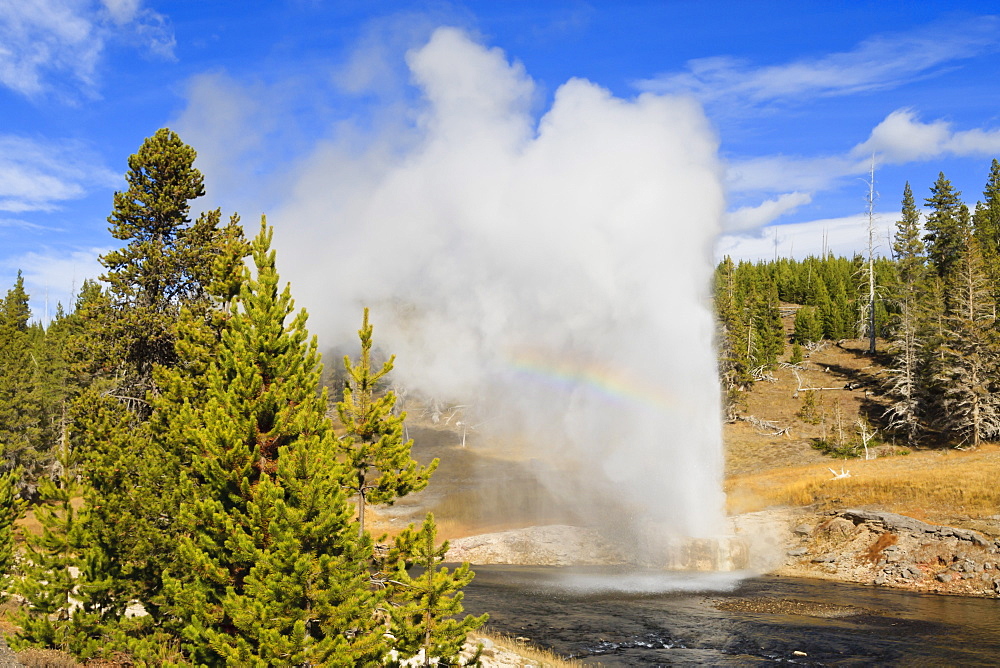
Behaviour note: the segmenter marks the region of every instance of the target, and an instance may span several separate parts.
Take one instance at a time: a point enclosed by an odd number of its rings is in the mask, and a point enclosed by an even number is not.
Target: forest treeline
[[[890,431],[906,444],[973,446],[1000,437],[1000,327],[996,316],[1000,298],[1000,164],[993,159],[982,198],[972,211],[942,172],[930,187],[922,214],[908,182],[903,190],[901,213],[891,241],[891,257],[857,256],[850,259],[832,256],[735,263],[727,257],[716,267],[714,291],[719,330],[719,367],[727,408],[732,413],[739,406],[740,394],[783,358],[787,342],[793,346],[787,361],[800,362],[803,348],[819,342],[869,336],[872,332],[883,340],[880,348],[891,357],[888,380],[882,389],[890,404],[883,418]],[[795,311],[793,332],[789,342],[781,324],[782,303]],[[874,305],[869,298],[869,277],[875,277]]]
[[[128,162],[125,190],[115,193],[109,230],[123,246],[100,257],[105,275],[84,284],[69,311],[60,307],[47,327],[33,320],[21,274],[0,303],[0,565],[4,595],[18,595],[13,646],[61,649],[80,659],[101,658],[123,665],[357,666],[391,665],[415,656],[453,666],[467,637],[486,617],[461,616],[461,590],[473,577],[466,564],[453,570],[441,566],[446,546],[437,543],[433,516],[392,538],[372,536],[364,527],[365,504],[386,504],[426,486],[437,462],[422,467],[411,456],[394,394],[379,381],[392,370],[393,358],[377,365],[372,361],[373,329],[366,311],[358,315],[360,355],[344,359],[342,395],[330,399],[321,384],[317,341],[306,332],[306,312],[295,310],[289,287],[281,285],[266,221],[249,240],[235,215],[224,221],[219,209],[190,218],[191,203],[204,194],[203,177],[194,167],[195,151],[165,128],[146,140]],[[15,521],[29,508],[39,529],[16,531]]]

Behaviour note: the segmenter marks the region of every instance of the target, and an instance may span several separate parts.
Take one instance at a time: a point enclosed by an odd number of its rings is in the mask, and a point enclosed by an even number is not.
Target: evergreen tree
[[[719,370],[724,396],[724,407],[729,418],[734,417],[740,392],[754,382],[750,372],[751,364],[746,350],[747,326],[743,317],[743,309],[737,305],[736,269],[731,259],[727,255],[717,268],[715,275],[715,300],[716,314],[719,330],[718,340]]]
[[[919,213],[916,208],[908,182],[904,189],[901,220],[897,221],[893,247],[898,267],[897,280],[892,283],[893,298],[898,307],[894,338],[890,349],[893,359],[886,388],[892,403],[887,410],[890,426],[902,432],[909,446],[916,445],[921,435],[921,410],[926,401],[924,396],[925,388],[920,382],[920,356],[923,340],[919,335],[921,324],[920,287],[925,279],[924,248],[919,236]]]
[[[391,629],[400,658],[406,659],[422,654],[423,666],[440,665],[453,665],[469,632],[483,625],[488,618],[487,613],[477,618],[470,615],[461,620],[454,618],[463,611],[461,603],[463,596],[461,590],[475,577],[467,562],[452,571],[440,565],[448,549],[448,542],[436,547],[436,525],[432,514],[428,514],[419,532],[414,531],[412,525],[396,540],[403,553],[409,554],[413,564],[420,568],[415,576],[408,571],[410,564],[406,559],[399,561],[396,571],[391,578],[389,597],[395,604],[390,610],[392,621]]]
[[[82,583],[101,604],[102,622],[121,643],[130,643],[143,633],[135,627],[156,627],[160,622],[162,574],[175,556],[178,483],[183,462],[147,422],[165,389],[157,385],[158,375],[180,366],[192,376],[205,368],[204,360],[194,361],[176,343],[181,315],[217,337],[221,322],[216,299],[228,299],[237,283],[246,247],[236,215],[223,227],[218,209],[202,215],[193,224],[188,216],[191,200],[203,194],[202,176],[193,166],[195,152],[166,128],[147,140],[129,160],[128,190],[116,193],[111,232],[128,244],[102,257],[109,289],[85,284],[67,345],[71,374],[85,380],[89,388],[74,401],[72,415],[86,482],[88,550],[94,563],[102,564],[99,578]],[[121,614],[130,600],[141,600],[150,616],[141,623],[124,622]]]
[[[9,590],[10,578],[15,562],[14,524],[21,514],[21,502],[16,497],[16,471],[10,471],[0,475],[0,602],[4,601]]]
[[[1000,162],[993,158],[986,186],[983,193],[985,199],[977,205],[974,217],[974,228],[976,237],[984,257],[994,263],[1000,255]]]
[[[23,474],[18,479],[22,494],[25,489],[25,482],[33,480],[38,476],[46,461],[42,424],[42,409],[38,387],[39,375],[33,351],[42,333],[38,328],[29,325],[30,311],[22,276],[19,271],[15,284],[0,303],[0,456],[0,471],[8,471],[19,468]]]
[[[901,219],[896,222],[896,229],[893,245],[893,251],[899,268],[898,273],[902,282],[907,285],[914,285],[921,277],[922,270],[925,264],[924,245],[920,237],[920,214],[915,204],[910,186],[908,181],[904,188]]]
[[[394,355],[384,362],[378,371],[373,370],[371,357],[373,328],[368,321],[369,312],[365,307],[362,326],[358,333],[361,341],[361,354],[357,364],[352,364],[350,357],[345,356],[344,363],[348,378],[343,393],[343,400],[337,404],[338,416],[347,433],[340,440],[340,448],[346,463],[347,476],[344,484],[358,499],[358,535],[364,534],[365,510],[368,503],[391,504],[398,498],[425,488],[439,461],[435,458],[428,466],[422,467],[411,457],[412,440],[403,440],[403,424],[405,413],[394,415],[396,396],[392,390],[376,397],[379,382],[393,369]]]
[[[127,190],[114,193],[114,209],[108,219],[113,237],[127,242],[125,247],[108,253],[100,258],[107,271],[102,278],[109,286],[107,310],[101,314],[99,329],[91,334],[100,340],[102,356],[99,361],[116,372],[117,396],[142,418],[148,416],[149,406],[146,393],[153,389],[153,370],[156,365],[171,366],[177,363],[173,327],[182,306],[199,304],[206,309],[212,302],[207,290],[220,235],[218,210],[202,215],[193,223],[189,219],[190,201],[204,195],[203,176],[193,165],[197,153],[169,129],[160,129],[143,143],[138,152],[128,159]]]
[[[82,659],[97,656],[102,646],[99,604],[90,597],[91,590],[80,584],[97,564],[86,557],[88,540],[80,512],[74,507],[74,500],[83,493],[77,478],[77,456],[67,447],[62,447],[58,457],[59,473],[55,479],[47,478],[42,481],[40,492],[43,503],[34,507],[35,518],[42,526],[42,534],[36,535],[26,532],[26,551],[16,589],[27,605],[20,610],[17,621],[20,629],[13,645],[18,648],[35,647],[51,648],[69,652]]]
[[[1000,365],[1000,347],[997,336],[994,300],[988,288],[977,243],[973,235],[967,234],[962,255],[957,260],[949,285],[953,300],[953,307],[946,317],[947,338],[942,351],[942,365],[938,376],[945,386],[942,397],[944,426],[963,444],[977,448],[982,441],[1000,432],[1000,400],[995,381]]]
[[[968,211],[962,212],[963,205],[960,200],[961,193],[956,190],[941,172],[937,180],[931,189],[931,196],[924,201],[931,209],[925,224],[926,233],[924,237],[930,262],[940,277],[945,278],[961,253],[968,226]]]
[[[796,313],[794,320],[794,332],[793,336],[796,342],[802,344],[806,344],[818,341],[823,338],[823,331],[821,322],[818,320],[815,309],[809,306],[802,306]]]
[[[288,287],[279,292],[270,230],[264,226],[252,245],[257,277],[245,279],[239,297],[231,303],[217,356],[207,370],[207,389],[203,405],[186,404],[178,428],[187,430],[194,449],[191,471],[182,478],[185,500],[181,507],[178,562],[165,577],[167,610],[182,624],[183,649],[194,662],[207,665],[282,666],[305,665],[355,666],[378,663],[386,649],[375,611],[378,598],[369,590],[367,565],[372,555],[368,536],[358,537],[340,481],[345,472],[336,459],[337,445],[330,421],[325,416],[325,393],[319,393],[320,366],[315,339],[307,341],[304,310],[295,315]]]

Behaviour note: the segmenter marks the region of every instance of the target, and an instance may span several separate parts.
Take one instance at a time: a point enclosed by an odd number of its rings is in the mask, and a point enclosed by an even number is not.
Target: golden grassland
[[[772,506],[811,506],[822,509],[864,506],[876,506],[882,509],[932,521],[963,516],[979,518],[1000,514],[1000,445],[990,444],[971,451],[945,450],[922,451],[870,460],[853,459],[843,460],[827,459],[823,463],[769,470],[732,476],[725,482],[730,513],[750,512]],[[851,476],[835,479],[831,469],[849,472]]]

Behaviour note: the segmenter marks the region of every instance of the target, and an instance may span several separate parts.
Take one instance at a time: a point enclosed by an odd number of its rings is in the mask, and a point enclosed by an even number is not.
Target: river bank
[[[748,557],[734,569],[761,575],[813,578],[931,593],[1000,598],[1000,523],[980,522],[983,531],[931,524],[903,515],[874,510],[856,509],[816,512],[805,509],[773,509],[731,517],[733,535],[747,542]],[[609,566],[627,563],[621,549],[592,530],[558,524],[477,535],[453,540],[447,557],[448,561],[468,561],[474,565]]]

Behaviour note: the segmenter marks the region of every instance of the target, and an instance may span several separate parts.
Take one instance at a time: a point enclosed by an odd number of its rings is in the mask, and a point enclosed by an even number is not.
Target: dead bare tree
[[[869,187],[867,196],[868,240],[868,252],[866,278],[868,297],[867,302],[863,310],[862,329],[866,330],[869,340],[869,354],[874,354],[876,349],[876,331],[875,327],[876,315],[876,286],[874,266],[874,254],[876,246],[875,242],[874,205],[876,194],[874,188],[875,157],[873,153],[871,163],[870,178],[867,183]]]
[[[877,430],[872,429],[865,418],[859,418],[857,421],[858,432],[861,439],[865,454],[865,460],[875,459],[875,457],[870,455],[868,444],[877,435]]]

